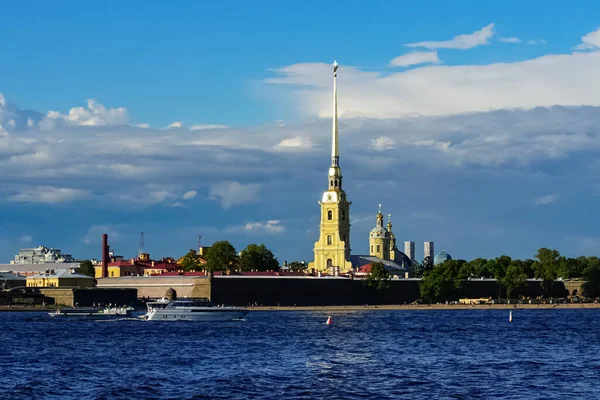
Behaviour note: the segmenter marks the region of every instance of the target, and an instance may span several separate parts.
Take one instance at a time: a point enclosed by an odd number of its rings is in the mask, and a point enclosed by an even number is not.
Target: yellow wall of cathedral
[[[321,210],[320,236],[314,247],[314,261],[309,264],[309,270],[314,268],[317,271],[330,273],[330,266],[339,267],[341,273],[346,273],[352,271],[352,266],[350,262],[350,237],[349,208],[350,204],[345,198],[345,194],[341,191],[336,191],[332,193],[333,201],[319,202]],[[329,197],[324,197],[325,201]]]
[[[370,238],[369,243],[370,241],[370,255],[384,260],[389,260],[389,239],[383,238]]]

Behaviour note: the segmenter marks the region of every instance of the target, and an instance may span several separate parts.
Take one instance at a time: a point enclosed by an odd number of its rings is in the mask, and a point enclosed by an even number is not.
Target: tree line
[[[563,256],[556,250],[545,248],[540,248],[533,259],[519,260],[505,255],[492,259],[478,258],[470,261],[460,260],[449,260],[437,266],[433,266],[429,261],[415,266],[414,273],[416,277],[421,277],[420,290],[422,299],[432,302],[457,299],[469,278],[494,278],[506,291],[507,297],[513,298],[524,285],[527,279],[541,279],[541,285],[545,295],[550,291],[556,279],[581,278],[585,281],[583,285],[583,294],[588,297],[600,297],[600,257],[587,257],[567,258]]]
[[[279,270],[279,263],[272,252],[264,245],[250,244],[238,254],[233,245],[227,241],[217,241],[209,248],[205,257],[206,263],[202,263],[196,251],[192,248],[183,258],[181,264],[183,271],[193,271],[206,270],[211,272],[222,271],[251,271],[255,270],[262,271],[275,271]]]

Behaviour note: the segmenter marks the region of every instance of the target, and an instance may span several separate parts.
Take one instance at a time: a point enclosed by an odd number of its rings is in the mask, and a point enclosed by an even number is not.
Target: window
[[[377,245],[377,252],[380,252],[380,245]]]
[[[327,267],[330,268],[333,266],[332,261],[331,259],[327,259]]]
[[[330,209],[328,212],[328,220],[332,220],[332,212]]]
[[[371,245],[371,253],[373,253],[373,245]]]
[[[332,245],[332,237],[333,236],[329,235],[327,237],[327,245]]]
[[[342,210],[341,213],[341,219],[344,220],[345,220],[345,211]]]
[[[334,184],[333,180],[330,181],[330,186],[333,186]]]

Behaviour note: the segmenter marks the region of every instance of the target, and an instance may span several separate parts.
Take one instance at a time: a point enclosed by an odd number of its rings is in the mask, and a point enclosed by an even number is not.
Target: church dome
[[[439,252],[434,258],[434,265],[438,265],[443,263],[446,261],[452,260],[452,258],[448,253],[444,252]]]
[[[381,226],[377,226],[371,230],[370,233],[370,237],[373,238],[382,238],[386,237],[388,232],[387,233],[386,229]]]

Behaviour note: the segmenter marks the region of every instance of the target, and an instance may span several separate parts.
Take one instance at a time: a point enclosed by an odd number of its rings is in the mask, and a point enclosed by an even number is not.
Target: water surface
[[[193,322],[99,321],[54,319],[42,313],[0,313],[0,398],[109,399],[143,398],[206,399],[365,399],[521,398],[532,399],[600,398],[600,309],[555,310],[516,310],[513,324],[508,322],[508,310],[489,310],[363,311],[332,314],[333,325],[325,325],[327,314],[320,312],[283,311],[251,312],[245,321],[210,323]]]

